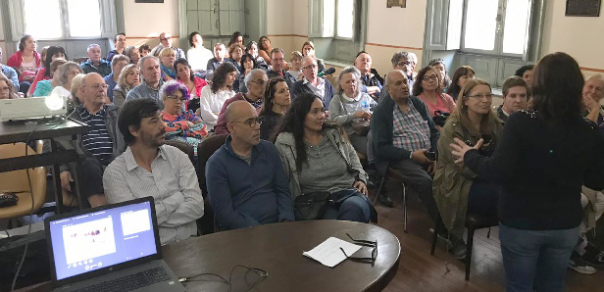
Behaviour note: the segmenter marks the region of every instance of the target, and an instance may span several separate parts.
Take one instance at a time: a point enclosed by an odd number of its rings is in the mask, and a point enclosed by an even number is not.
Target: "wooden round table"
[[[232,268],[237,264],[262,269],[268,273],[268,277],[251,291],[332,291],[382,291],[394,277],[398,269],[401,249],[397,237],[388,231],[378,226],[347,221],[325,220],[312,221],[278,223],[249,228],[225,231],[194,238],[162,247],[164,259],[178,277],[188,277],[203,273],[214,273],[228,279]],[[335,237],[349,241],[346,232],[356,239],[378,241],[378,255],[374,265],[346,260],[332,269],[302,255],[303,251],[309,251],[330,237]],[[223,283],[208,281],[185,282],[186,291],[228,291],[228,286]],[[217,277],[205,276],[197,278],[217,280]]]

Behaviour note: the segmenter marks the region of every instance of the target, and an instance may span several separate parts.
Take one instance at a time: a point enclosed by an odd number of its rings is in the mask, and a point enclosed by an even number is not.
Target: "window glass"
[[[498,0],[468,0],[467,5],[464,44],[465,48],[472,49],[493,51],[495,47],[498,4]]]
[[[63,37],[63,28],[60,16],[61,12],[59,0],[23,0],[24,22],[25,33],[32,35],[36,39],[54,39]]]
[[[100,9],[98,0],[67,0],[67,5],[70,34],[71,37],[101,37],[101,30]]]
[[[345,38],[353,38],[354,13],[354,0],[337,0],[337,26],[336,24],[337,30],[337,36]]]
[[[529,16],[528,12],[530,9],[529,4],[529,0],[508,0],[507,4],[503,40],[503,52],[509,54],[524,54],[525,50]]]

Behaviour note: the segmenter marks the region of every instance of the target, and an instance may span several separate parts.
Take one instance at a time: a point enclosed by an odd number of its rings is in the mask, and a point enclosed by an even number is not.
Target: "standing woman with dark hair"
[[[448,87],[447,92],[456,101],[459,93],[468,80],[474,79],[475,73],[472,67],[468,66],[461,66],[454,73],[451,85]]]
[[[27,93],[32,82],[35,77],[36,71],[41,65],[41,56],[36,52],[37,44],[36,40],[30,35],[25,34],[20,40],[18,48],[20,49],[10,57],[7,62],[7,65],[14,68],[19,74],[20,92]]]
[[[43,67],[39,68],[33,81],[32,82],[30,87],[28,91],[28,95],[32,95],[36,88],[38,82],[44,80],[48,80],[52,77],[50,73],[50,66],[51,62],[57,59],[62,58],[67,60],[67,57],[64,48],[60,46],[51,46],[47,48],[46,58],[42,59]]]
[[[199,98],[201,95],[202,88],[208,84],[205,80],[195,76],[191,68],[191,67],[186,59],[181,58],[174,62],[174,68],[176,71],[176,80],[180,83],[186,86],[186,87],[191,94],[191,98]]]
[[[262,122],[260,126],[260,138],[264,140],[274,140],[274,133],[276,129],[289,107],[291,102],[291,98],[289,89],[284,79],[280,77],[276,77],[269,80],[266,90],[262,108],[260,112],[259,117]]]
[[[583,117],[582,92],[584,81],[581,71],[576,61],[566,53],[555,53],[544,56],[534,68],[533,97],[533,109],[511,115],[506,122],[501,142],[491,158],[483,157],[478,150],[484,144],[481,138],[473,148],[458,139],[450,146],[457,163],[462,163],[481,178],[500,183],[503,188],[498,207],[501,247],[506,277],[506,291],[538,291],[559,292],[564,291],[565,279],[570,258],[580,233],[579,226],[582,221],[581,190],[582,185],[595,190],[604,189],[603,138],[594,124]]]
[[[259,45],[258,49],[259,49],[258,53],[260,57],[261,57],[266,61],[268,65],[271,65],[271,61],[270,54],[272,50],[272,47],[271,42],[269,38],[265,36],[261,36],[259,40]]]
[[[218,117],[225,101],[237,94],[232,90],[232,86],[238,75],[237,69],[230,63],[225,62],[218,66],[218,68],[214,72],[211,86],[206,86],[201,90],[200,99],[200,115],[201,117],[208,127],[208,130],[213,130],[218,120]]]
[[[361,222],[369,222],[374,212],[371,203],[366,197],[368,193],[366,185],[368,177],[361,164],[356,152],[339,126],[328,122],[325,113],[323,102],[317,95],[304,93],[296,98],[283,119],[275,144],[281,158],[286,173],[290,179],[290,191],[295,204],[297,220],[304,219],[328,219],[347,220]],[[300,218],[299,214],[303,208],[298,209],[312,194],[329,193],[328,200],[334,202],[327,204],[325,212],[314,218]]]

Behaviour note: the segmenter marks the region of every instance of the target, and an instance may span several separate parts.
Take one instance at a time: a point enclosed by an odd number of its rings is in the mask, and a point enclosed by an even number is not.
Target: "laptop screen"
[[[139,203],[122,206],[50,221],[48,225],[52,243],[52,250],[57,281],[80,275],[152,255],[157,254],[157,247],[153,228],[151,202],[145,201]]]

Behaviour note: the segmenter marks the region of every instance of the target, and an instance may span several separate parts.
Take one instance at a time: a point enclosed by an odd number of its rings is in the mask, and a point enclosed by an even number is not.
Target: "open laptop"
[[[151,196],[118,204],[53,216],[45,219],[45,229],[51,266],[51,275],[54,291],[186,291],[162,258],[154,201]]]

